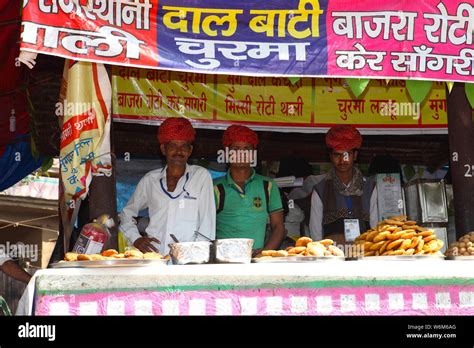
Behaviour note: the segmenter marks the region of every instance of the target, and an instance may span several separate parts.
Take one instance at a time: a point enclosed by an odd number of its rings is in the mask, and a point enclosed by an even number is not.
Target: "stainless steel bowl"
[[[214,241],[215,261],[219,263],[250,263],[252,256],[253,239],[237,238],[232,238],[230,239],[219,239]]]
[[[173,264],[177,265],[194,264],[204,264],[209,262],[210,258],[211,252],[210,253],[212,243],[204,241],[199,241],[197,242],[186,242],[174,243],[170,244],[170,254]]]

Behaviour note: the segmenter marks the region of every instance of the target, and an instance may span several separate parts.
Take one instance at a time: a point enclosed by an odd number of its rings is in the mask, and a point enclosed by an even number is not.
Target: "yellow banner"
[[[302,78],[293,84],[286,77],[272,77],[198,74],[194,73],[142,69],[126,67],[113,67],[113,117],[115,121],[159,125],[164,118],[182,116],[192,119],[195,126],[201,128],[223,129],[231,124],[246,124],[253,128],[289,132],[324,132],[334,124],[353,124],[366,133],[390,133],[394,134],[413,133],[447,133],[447,121],[445,87],[443,83],[434,83],[432,89],[422,104],[412,103],[405,85],[405,81],[392,80],[387,84],[385,80],[372,80],[366,90],[359,98],[355,98],[344,79],[320,78]]]

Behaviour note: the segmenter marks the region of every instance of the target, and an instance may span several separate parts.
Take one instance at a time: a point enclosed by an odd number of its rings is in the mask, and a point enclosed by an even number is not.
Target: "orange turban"
[[[251,144],[254,148],[259,144],[258,135],[254,131],[247,127],[239,125],[232,125],[226,129],[223,135],[222,142],[225,147],[229,146],[235,142],[243,142]]]
[[[160,126],[158,130],[158,140],[160,144],[165,144],[173,140],[182,140],[190,142],[193,142],[195,138],[195,131],[191,123],[186,118],[176,117],[172,117],[166,119]]]
[[[339,151],[349,150],[353,149],[357,149],[361,147],[362,143],[362,137],[359,131],[354,127],[350,125],[339,125],[331,128],[326,135],[325,139],[327,147],[334,150]]]

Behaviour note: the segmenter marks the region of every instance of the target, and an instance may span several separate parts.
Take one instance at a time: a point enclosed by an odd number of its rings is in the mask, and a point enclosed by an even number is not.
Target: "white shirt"
[[[131,245],[141,236],[138,231],[134,217],[138,217],[139,211],[149,208],[150,223],[146,229],[147,236],[157,238],[161,243],[158,251],[164,255],[169,253],[169,244],[174,242],[169,235],[173,233],[180,242],[206,240],[194,232],[197,231],[213,240],[215,239],[215,231],[216,211],[213,190],[213,184],[211,176],[205,168],[194,165],[187,165],[184,175],[179,179],[174,192],[167,192],[166,168],[150,171],[140,180],[134,193],[120,215],[121,224],[120,229]]]

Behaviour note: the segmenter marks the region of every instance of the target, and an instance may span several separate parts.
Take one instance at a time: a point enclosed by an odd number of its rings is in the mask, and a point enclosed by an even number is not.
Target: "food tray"
[[[212,242],[203,241],[198,241],[196,242],[186,242],[174,243],[170,244],[170,254],[173,264],[177,265],[194,264],[204,264],[209,263],[210,259]]]
[[[390,256],[372,256],[352,258],[352,259],[356,260],[379,261],[403,261],[434,260],[444,260],[445,258],[444,256],[438,255],[394,255]]]
[[[459,260],[470,261],[474,261],[474,256],[448,256],[447,255],[446,260]]]
[[[50,268],[98,268],[121,267],[146,267],[160,265],[166,265],[169,261],[166,259],[129,259],[131,260],[123,259],[117,259],[119,260],[114,260],[80,261],[67,261],[54,263],[50,265]]]
[[[297,257],[279,257],[257,258],[253,258],[252,261],[254,263],[294,263],[317,262],[340,261],[344,261],[345,259],[344,257],[334,256],[317,257],[305,256],[299,256],[301,257],[295,256]]]
[[[232,238],[230,239],[219,239],[214,241],[215,261],[217,263],[251,263],[252,253],[253,239],[237,238]]]

